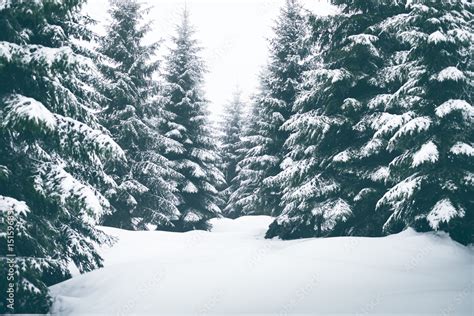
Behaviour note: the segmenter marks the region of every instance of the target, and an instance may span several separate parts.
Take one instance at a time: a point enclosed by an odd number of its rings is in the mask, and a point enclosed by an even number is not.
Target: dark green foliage
[[[129,229],[145,229],[147,224],[153,224],[160,228],[172,226],[171,221],[177,220],[179,213],[176,207],[177,201],[174,195],[175,185],[173,179],[174,174],[170,167],[170,162],[162,156],[168,140],[159,133],[158,129],[161,118],[161,111],[157,102],[158,86],[151,76],[158,70],[159,63],[153,60],[158,44],[143,45],[143,39],[150,30],[150,23],[139,26],[146,13],[136,0],[118,0],[110,2],[112,6],[110,12],[113,21],[108,27],[107,35],[101,40],[101,52],[109,58],[102,64],[103,73],[109,80],[104,92],[108,99],[108,105],[103,114],[104,125],[111,131],[113,137],[126,152],[127,161],[106,165],[118,185],[117,191],[111,193],[111,201],[116,211],[105,219],[106,225]]]
[[[382,57],[376,44],[378,37],[366,31],[378,18],[376,12],[357,12],[346,16],[313,19],[317,54],[313,63],[314,69],[306,72],[302,91],[295,107],[299,112],[284,124],[283,128],[290,132],[286,145],[289,151],[284,169],[278,177],[285,186],[283,198],[284,212],[271,226],[266,236],[283,235],[287,238],[318,236],[323,236],[333,233],[337,225],[353,217],[353,198],[363,187],[359,180],[362,176],[355,166],[349,166],[348,161],[361,154],[351,147],[360,142],[360,134],[353,128],[367,111],[365,103],[380,90],[371,85],[370,79],[382,64]],[[347,12],[352,9],[346,7]]]
[[[429,230],[443,230],[449,232],[452,238],[466,244],[474,241],[473,223],[474,211],[473,192],[473,124],[474,116],[472,92],[473,70],[471,58],[473,50],[473,5],[469,1],[418,1],[410,5],[408,13],[386,25],[382,25],[381,29],[386,32],[396,32],[400,42],[410,48],[404,57],[405,76],[403,84],[396,93],[401,102],[394,103],[393,108],[409,115],[409,120],[405,124],[398,127],[395,133],[388,141],[388,150],[399,153],[390,163],[390,182],[394,184],[378,203],[378,209],[389,210],[392,214],[383,229],[388,233],[410,226],[422,231]]]
[[[216,145],[208,122],[207,103],[201,89],[203,81],[204,65],[198,54],[200,49],[193,37],[193,30],[189,23],[188,14],[185,10],[182,23],[177,29],[177,36],[173,39],[174,45],[167,58],[166,85],[164,93],[164,118],[162,124],[163,135],[171,140],[166,148],[165,156],[171,161],[172,167],[180,176],[177,180],[177,194],[179,201],[178,207],[180,215],[178,220],[173,221],[174,226],[171,230],[183,231],[208,228],[207,220],[220,215],[219,201],[217,188],[225,182],[222,174],[217,167],[219,157],[216,152]]]
[[[245,117],[241,141],[238,145],[239,149],[238,153],[240,154],[239,161],[237,165],[237,172],[230,185],[236,188],[229,197],[225,210],[227,215],[234,218],[244,215],[250,215],[257,214],[260,212],[254,208],[256,195],[254,193],[263,182],[262,172],[258,169],[258,165],[257,161],[253,159],[253,153],[256,153],[256,146],[265,140],[259,134],[259,125],[255,123],[259,121],[259,107],[255,102],[251,104],[251,111]]]
[[[307,54],[305,42],[306,28],[306,22],[302,14],[302,9],[299,3],[293,0],[288,0],[281,12],[274,29],[275,35],[270,42],[270,61],[265,71],[261,76],[261,85],[260,90],[254,100],[254,107],[253,114],[249,119],[254,126],[249,127],[246,132],[245,146],[248,150],[240,163],[239,182],[250,184],[237,191],[231,198],[228,208],[235,211],[240,210],[245,214],[260,214],[277,215],[281,213],[281,196],[282,186],[274,177],[281,171],[281,164],[287,152],[283,146],[289,134],[282,126],[292,113],[298,87],[304,67],[304,59]]]
[[[221,157],[221,168],[226,184],[220,193],[223,201],[223,205],[225,216],[231,217],[235,217],[234,211],[231,207],[229,203],[230,196],[237,190],[238,190],[240,185],[238,179],[236,178],[238,170],[238,163],[241,159],[243,155],[241,151],[243,127],[243,113],[244,107],[240,91],[236,91],[234,95],[232,101],[227,104],[224,108],[223,120],[221,121],[220,133],[221,131],[219,152]]]
[[[74,263],[82,273],[101,266],[102,261],[95,248],[95,244],[103,243],[108,238],[94,226],[102,216],[110,211],[110,205],[102,193],[116,186],[102,168],[103,162],[108,159],[123,159],[123,151],[108,135],[107,130],[99,124],[94,112],[101,110],[102,96],[93,88],[100,86],[102,79],[90,57],[95,53],[80,45],[80,40],[88,40],[92,36],[85,26],[90,20],[78,13],[83,1],[46,1],[16,1],[3,4],[0,13],[0,98],[0,220],[1,292],[5,293],[8,268],[5,255],[13,255],[16,269],[14,277],[15,300],[14,309],[9,309],[3,293],[0,302],[0,312],[31,313],[46,313],[51,303],[46,287],[70,277],[68,263]],[[7,248],[7,241],[14,240],[14,248]]]
[[[270,227],[266,237],[294,238],[331,235],[352,235],[375,236],[396,232],[410,226],[420,231],[443,230],[450,232],[451,236],[462,243],[472,243],[472,104],[472,67],[468,57],[472,52],[472,5],[465,1],[419,1],[408,4],[403,1],[334,1],[344,13],[328,18],[312,18],[315,55],[311,71],[307,71],[295,107],[298,111],[281,127],[291,132],[286,144],[289,151],[282,172],[277,177],[284,187],[282,202],[285,211]]]

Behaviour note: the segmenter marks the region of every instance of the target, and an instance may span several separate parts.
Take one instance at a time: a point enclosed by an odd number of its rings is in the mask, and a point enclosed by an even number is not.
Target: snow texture
[[[323,231],[329,231],[333,229],[338,222],[344,222],[352,215],[352,211],[350,206],[347,202],[339,198],[333,201],[328,201],[318,204],[313,208],[312,213],[315,216],[322,216],[324,220],[321,229]]]
[[[382,140],[375,138],[376,139],[372,139],[368,142],[360,149],[359,154],[360,157],[370,157],[371,155],[379,153],[382,148],[384,147],[384,143]]]
[[[182,190],[183,192],[190,193],[196,193],[198,192],[198,188],[191,182],[189,180]]]
[[[378,37],[374,35],[366,34],[359,34],[355,35],[352,35],[347,38],[350,43],[347,47],[343,48],[347,51],[350,51],[354,46],[359,45],[367,46],[370,52],[373,56],[379,56],[378,50],[377,50],[373,44],[374,43],[378,41]]]
[[[464,217],[464,211],[458,211],[453,205],[450,200],[446,198],[441,200],[437,202],[428,215],[427,219],[430,225],[434,230],[438,229],[441,222],[449,223],[450,220],[455,217]]]
[[[407,200],[411,198],[423,179],[423,177],[419,176],[412,176],[402,181],[390,189],[377,203],[377,208],[378,208],[385,204],[388,204],[392,206],[393,210],[395,210],[394,216],[398,216],[399,206],[401,205]]]
[[[396,143],[398,142],[400,138],[407,136],[411,136],[421,132],[426,131],[430,128],[432,122],[431,118],[425,116],[423,117],[417,117],[409,121],[401,127],[389,141],[389,147],[394,148]]]
[[[450,152],[454,154],[455,155],[465,155],[471,157],[473,157],[474,155],[474,149],[472,145],[465,143],[461,142],[457,142],[456,144],[451,147]]]
[[[465,101],[456,99],[452,99],[445,102],[436,108],[435,112],[438,117],[442,118],[454,112],[460,112],[463,118],[467,121],[474,121],[474,107]]]
[[[377,182],[382,182],[387,179],[390,175],[390,169],[387,167],[381,167],[377,169],[370,175],[371,180]]]
[[[19,122],[26,122],[32,124],[36,126],[45,126],[49,130],[53,130],[56,125],[56,120],[53,113],[52,113],[40,102],[32,98],[27,97],[20,95],[14,95],[11,99],[7,101],[8,108],[3,125],[4,123],[6,125],[15,124]]]
[[[437,80],[438,82],[451,81],[458,81],[465,80],[466,78],[463,72],[456,68],[456,67],[451,66],[446,68],[441,71],[436,75],[434,75],[433,79]]]
[[[264,215],[232,219],[214,219],[212,232],[196,231],[181,233],[153,231],[134,232],[104,227],[105,232],[117,237],[119,241],[111,248],[105,247],[101,249],[105,267],[55,285],[50,288],[54,298],[53,315],[237,315],[321,315],[325,314],[364,315],[436,315],[448,310],[451,315],[472,315],[473,302],[468,298],[474,296],[471,276],[473,267],[474,250],[456,243],[443,233],[417,233],[410,229],[398,234],[380,238],[344,237],[318,239],[314,238],[286,241],[277,239],[267,240],[262,237],[273,219]]]
[[[339,153],[333,157],[333,161],[338,162],[347,162],[349,161],[351,157],[350,153],[346,150],[344,151]]]
[[[0,195],[0,212],[7,214],[12,211],[15,215],[21,215],[26,216],[29,211],[28,207],[24,201],[19,201],[13,198]]]
[[[397,129],[404,124],[413,118],[414,114],[413,112],[407,112],[400,115],[396,114],[392,114],[384,112],[382,113],[373,120],[370,127],[376,131],[374,137],[380,137],[389,133]]]
[[[107,134],[100,130],[94,129],[83,123],[71,118],[55,114],[55,116],[62,130],[69,134],[73,133],[81,135],[83,138],[82,142],[87,143],[94,144],[96,149],[106,151],[111,154],[114,158],[121,159],[126,159],[125,154],[121,147]]]
[[[186,222],[200,222],[198,221],[202,220],[202,216],[200,216],[195,212],[188,212],[185,216],[183,220]]]
[[[2,59],[6,61],[6,62],[10,62],[14,52],[20,49],[20,46],[19,46],[15,44],[3,41],[1,42],[0,43],[0,59]],[[0,11],[2,5],[0,1]]]
[[[135,193],[142,194],[149,191],[149,189],[138,181],[131,179],[133,180],[127,180],[120,184],[120,188],[129,192]]]
[[[6,196],[0,195],[0,216],[2,216],[2,220],[6,222],[8,220],[14,223],[16,234],[20,235],[25,234],[25,227],[29,226],[29,225],[26,219],[28,214],[30,210],[26,203],[27,202],[17,200],[17,199]],[[7,236],[7,228],[0,230],[0,239]]]
[[[412,167],[416,167],[421,165],[427,162],[436,163],[434,162],[438,161],[439,156],[439,152],[437,146],[431,141],[429,141],[421,146],[421,147],[413,156],[413,158]]]
[[[51,169],[42,167],[40,169],[43,179],[38,176],[35,180],[35,188],[40,192],[46,195],[57,197],[64,206],[66,206],[70,198],[74,197],[84,203],[85,210],[81,213],[83,221],[90,225],[95,225],[103,215],[107,213],[106,209],[110,206],[108,200],[97,191],[91,187],[84,184],[75,178],[69,173],[59,166],[52,166]]]
[[[429,35],[428,39],[428,43],[436,44],[445,42],[448,40],[446,36],[441,32],[440,31],[436,31]]]

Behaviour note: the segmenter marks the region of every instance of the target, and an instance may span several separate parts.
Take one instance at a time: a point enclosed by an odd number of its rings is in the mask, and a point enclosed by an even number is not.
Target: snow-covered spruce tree
[[[385,153],[379,143],[371,140],[373,129],[361,129],[371,121],[380,121],[380,113],[375,114],[370,102],[384,91],[371,80],[384,64],[384,45],[371,28],[376,23],[400,10],[399,5],[375,1],[369,6],[365,6],[363,1],[338,1],[342,13],[333,17],[313,17],[314,49],[311,70],[305,72],[301,92],[295,104],[296,113],[282,127],[291,133],[285,144],[289,152],[282,166],[284,170],[276,177],[276,181],[281,182],[284,188],[282,202],[285,211],[270,226],[267,237],[296,238],[349,233],[347,224],[340,228],[341,224],[348,221],[362,231],[357,233],[373,235],[381,234],[375,223],[366,224],[369,215],[374,215],[375,203],[384,192],[383,179],[375,177],[388,162]]]
[[[474,32],[472,24],[474,4],[464,0],[446,1],[416,1],[408,5],[409,12],[383,26],[387,32],[396,32],[399,40],[410,48],[405,57],[406,80],[396,93],[403,102],[395,103],[399,110],[404,112],[408,119],[396,129],[395,133],[389,140],[387,146],[389,150],[399,153],[390,163],[389,181],[396,184],[378,201],[378,210],[389,210],[392,214],[384,226],[385,233],[397,232],[406,227],[410,226],[422,231],[431,230],[441,230],[449,232],[452,238],[465,244],[474,242],[474,230],[473,169],[474,165],[473,132],[474,109],[472,105],[473,77],[472,59]]]
[[[254,193],[261,184],[263,179],[263,172],[259,168],[252,156],[259,150],[258,145],[264,141],[263,137],[259,134],[259,125],[256,123],[261,121],[259,117],[260,113],[258,104],[253,100],[251,107],[250,112],[245,114],[241,140],[238,146],[239,161],[236,170],[236,174],[231,182],[231,186],[236,188],[230,194],[225,210],[226,215],[233,218],[245,215],[258,214],[258,210],[254,209],[256,195]]]
[[[87,50],[77,45],[90,38],[85,23],[90,21],[80,13],[81,1],[8,1],[0,6],[0,145],[0,266],[1,290],[0,313],[47,313],[51,303],[47,287],[69,277],[68,263],[73,262],[82,273],[101,266],[101,258],[95,250],[95,243],[102,243],[107,237],[95,228],[95,224],[110,210],[109,201],[99,192],[114,188],[114,181],[103,171],[103,161],[107,159],[124,159],[124,153],[109,136],[107,130],[99,124],[95,113],[101,109],[102,96],[94,90],[102,81],[100,74],[91,60],[78,52]],[[5,294],[9,283],[13,284],[15,301],[13,307],[8,305]],[[9,267],[14,267],[14,280],[5,283]],[[14,264],[9,266],[6,255],[13,255]]]
[[[152,78],[159,65],[153,58],[158,45],[156,43],[148,45],[143,44],[143,39],[150,30],[150,23],[142,23],[147,12],[136,0],[113,0],[111,4],[110,14],[112,19],[107,29],[107,35],[102,39],[100,51],[109,58],[102,66],[104,75],[109,81],[104,93],[108,98],[108,105],[103,114],[103,124],[111,131],[112,136],[125,151],[128,161],[105,165],[119,185],[110,200],[116,211],[106,217],[105,225],[129,229],[144,229],[148,223],[161,227],[171,226],[171,221],[178,219],[179,213],[176,207],[177,202],[173,192],[175,187],[169,162],[161,154],[166,146],[166,139],[158,131],[160,116],[160,109],[155,97],[158,93],[157,83]]]
[[[358,79],[351,91],[351,95],[343,102],[353,103],[356,111],[348,109],[344,115],[351,120],[351,137],[349,146],[332,158],[332,168],[346,180],[343,185],[348,188],[348,201],[351,205],[352,215],[343,221],[339,221],[330,234],[337,235],[381,236],[383,223],[389,216],[389,212],[376,212],[375,207],[377,202],[387,190],[388,165],[397,153],[387,149],[388,140],[395,132],[397,127],[408,119],[406,113],[394,109],[392,105],[401,101],[396,92],[403,84],[403,79],[407,71],[403,58],[409,48],[398,41],[394,32],[388,32],[383,26],[403,16],[406,10],[404,1],[350,1],[343,0],[335,2],[348,18],[341,18],[359,29],[360,34],[348,35],[348,39],[353,42],[350,48],[345,49],[350,55],[359,58],[359,68],[347,67]],[[345,32],[344,28],[337,28]],[[368,64],[363,62],[367,58]]]
[[[251,140],[255,141],[242,160],[240,169],[254,179],[247,179],[251,181],[258,181],[255,189],[250,186],[240,192],[241,196],[234,196],[232,203],[244,206],[248,213],[276,215],[281,213],[280,201],[281,197],[281,185],[274,178],[281,170],[280,166],[285,153],[283,145],[288,136],[288,132],[280,128],[290,117],[304,66],[303,61],[306,55],[305,32],[307,24],[303,15],[301,6],[297,0],[287,0],[285,5],[282,9],[274,27],[275,36],[270,42],[270,61],[261,77],[261,88],[254,101],[256,108],[257,116],[250,119],[257,128],[248,130],[254,130],[255,134],[246,136]],[[246,175],[239,175],[243,179]]]
[[[224,207],[229,206],[229,199],[232,193],[238,189],[239,184],[236,178],[238,165],[242,154],[240,150],[243,130],[243,115],[244,105],[242,100],[240,91],[235,91],[232,101],[225,105],[221,121],[220,132],[219,152],[221,157],[221,169],[227,184],[221,192]],[[232,217],[234,216],[232,208],[229,207],[224,210],[225,215]]]
[[[171,161],[173,169],[182,176],[177,183],[180,217],[172,222],[174,227],[169,229],[180,231],[196,229],[209,229],[207,220],[221,215],[218,192],[216,188],[222,185],[225,181],[217,165],[219,158],[216,149],[216,141],[213,137],[208,117],[207,102],[202,93],[203,74],[205,70],[203,62],[199,56],[200,47],[193,37],[194,32],[189,21],[188,13],[185,9],[182,22],[177,28],[177,36],[173,38],[174,46],[167,57],[166,84],[164,95],[164,111],[166,115],[162,125],[163,134],[171,140],[166,149],[165,156]]]

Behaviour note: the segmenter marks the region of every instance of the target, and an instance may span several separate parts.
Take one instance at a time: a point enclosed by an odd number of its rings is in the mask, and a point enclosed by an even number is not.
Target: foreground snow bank
[[[113,248],[102,248],[101,253],[105,259],[105,268],[82,275],[51,287],[55,300],[53,313],[64,315],[98,314],[107,315],[140,315],[189,314],[193,315],[262,314],[280,315],[337,313],[344,314],[384,314],[391,313],[445,315],[473,315],[473,268],[474,250],[457,244],[444,235],[420,234],[410,230],[384,238],[351,238],[306,239],[289,241],[265,240],[263,236],[272,219],[264,216],[235,219],[214,219],[212,232],[196,231],[185,233],[155,232],[133,232],[103,227],[103,230],[119,239]]]

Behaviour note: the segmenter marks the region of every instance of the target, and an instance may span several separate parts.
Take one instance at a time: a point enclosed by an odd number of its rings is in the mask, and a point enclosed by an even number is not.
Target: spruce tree
[[[305,37],[306,21],[302,14],[301,5],[295,0],[287,0],[285,5],[282,9],[274,27],[275,36],[270,42],[270,60],[268,65],[261,77],[261,88],[254,101],[258,107],[255,111],[256,116],[251,118],[256,127],[255,134],[246,136],[248,140],[255,141],[241,162],[241,169],[244,174],[238,176],[245,182],[256,182],[255,190],[250,186],[240,192],[240,196],[234,196],[232,204],[245,205],[245,209],[257,214],[280,215],[281,188],[275,177],[281,170],[280,164],[282,163],[285,153],[283,145],[288,136],[288,132],[280,127],[290,118],[304,66],[303,61],[306,55]],[[245,180],[246,176],[253,178]]]
[[[258,145],[264,141],[263,137],[259,134],[259,124],[256,123],[260,121],[260,108],[254,99],[251,104],[250,112],[245,115],[241,141],[238,145],[239,160],[236,169],[236,174],[231,183],[231,187],[235,188],[230,195],[225,210],[227,216],[235,218],[240,216],[247,215],[261,214],[259,210],[255,209],[256,201],[255,200],[256,196],[254,193],[262,183],[263,179],[263,174],[259,167],[258,162],[253,158],[259,149]]]
[[[150,31],[150,23],[141,24],[147,12],[136,0],[117,0],[111,2],[110,14],[113,20],[107,29],[107,35],[101,40],[101,52],[109,58],[102,65],[104,76],[110,80],[104,93],[108,98],[108,105],[103,114],[103,123],[111,132],[113,137],[125,151],[127,159],[126,163],[107,164],[108,168],[119,185],[111,200],[116,210],[106,218],[105,224],[128,229],[142,229],[151,224],[161,227],[171,226],[171,221],[178,218],[179,212],[176,207],[177,201],[174,195],[174,183],[169,161],[161,155],[167,143],[167,139],[160,134],[158,130],[161,113],[156,97],[159,91],[157,83],[152,77],[160,64],[153,58],[158,47],[157,43],[146,45],[142,41]]]
[[[472,180],[472,154],[470,150],[472,142],[472,68],[468,57],[472,49],[472,5],[465,1],[421,1],[414,3],[378,1],[342,1],[333,1],[340,6],[342,14],[324,19],[314,19],[316,42],[315,69],[307,72],[301,93],[296,103],[298,111],[284,126],[291,134],[286,144],[290,151],[284,164],[284,170],[278,177],[286,187],[283,197],[285,211],[270,227],[266,237],[278,236],[286,238],[348,234],[365,235],[378,235],[397,232],[410,226],[420,230],[446,230],[455,239],[465,243],[472,242]]]
[[[238,169],[238,164],[241,158],[240,146],[241,146],[243,127],[243,111],[244,105],[241,99],[241,91],[235,91],[232,101],[225,105],[222,119],[220,129],[221,134],[220,139],[220,146],[219,151],[221,158],[221,169],[225,179],[226,185],[221,193],[221,198],[223,199],[224,207],[228,207],[231,194],[237,190],[239,185],[236,177]],[[234,216],[232,208],[230,207],[225,209],[225,215],[230,217]]]
[[[218,205],[220,203],[216,187],[222,185],[225,181],[217,165],[219,157],[216,151],[216,141],[213,137],[208,117],[207,102],[203,95],[202,86],[205,69],[204,64],[199,55],[200,48],[197,42],[193,37],[194,32],[189,22],[188,13],[185,9],[182,22],[177,28],[177,36],[173,38],[173,46],[167,57],[166,84],[163,101],[164,105],[165,120],[163,120],[162,129],[164,136],[171,140],[166,149],[165,156],[171,161],[173,169],[181,176],[177,184],[178,208],[180,212],[179,219],[173,221],[173,230],[184,231],[195,229],[209,229],[207,220],[220,215],[221,211]]]
[[[289,152],[283,164],[284,170],[275,178],[285,187],[282,202],[285,210],[270,227],[266,237],[279,236],[283,238],[294,238],[354,233],[349,230],[356,227],[360,234],[378,234],[376,224],[366,225],[368,219],[375,222],[374,213],[376,200],[384,193],[383,177],[375,177],[388,162],[382,144],[371,139],[374,130],[364,127],[380,120],[380,115],[372,106],[371,101],[385,91],[373,80],[384,65],[385,43],[371,28],[387,17],[398,12],[400,5],[374,1],[367,7],[364,1],[337,1],[341,8],[342,13],[333,17],[313,17],[314,56],[311,61],[311,70],[305,72],[302,90],[295,104],[296,113],[282,127],[291,134],[285,144]]]
[[[52,301],[48,294],[48,286],[70,277],[68,265],[73,262],[82,273],[101,266],[101,259],[94,246],[105,241],[107,237],[94,226],[111,208],[103,193],[116,187],[115,182],[104,172],[103,165],[106,159],[124,159],[124,153],[99,123],[95,113],[101,110],[102,96],[96,90],[104,81],[89,56],[94,54],[81,44],[92,38],[85,25],[91,21],[80,13],[82,1],[10,1],[0,6],[0,115],[0,262],[0,289],[2,293],[0,304],[0,313],[46,313]],[[13,308],[7,304],[7,274],[10,267],[14,269],[13,287],[15,299]],[[15,261],[10,266],[9,259]]]
[[[405,112],[409,119],[396,128],[394,135],[388,140],[388,149],[398,155],[390,162],[389,181],[394,184],[377,204],[379,211],[388,210],[392,214],[384,226],[385,233],[393,233],[410,226],[422,231],[431,230],[445,230],[455,239],[463,243],[472,243],[474,239],[473,170],[473,126],[474,112],[472,104],[472,94],[473,70],[471,58],[474,33],[472,24],[473,16],[473,4],[468,1],[458,0],[456,1],[419,1],[407,4],[410,12],[382,26],[388,32],[396,32],[398,40],[410,48],[404,59],[406,74],[403,84],[395,94],[404,102],[397,102],[394,106],[397,110]]]
[[[347,38],[372,39],[370,44],[361,42],[353,46],[351,55],[358,59],[359,69],[346,67],[358,76],[358,81],[351,92],[352,96],[346,101],[358,102],[358,111],[345,111],[344,115],[351,120],[351,136],[349,146],[335,156],[332,162],[334,169],[348,179],[343,186],[348,188],[348,201],[351,205],[352,213],[343,223],[339,223],[330,234],[337,235],[381,236],[382,232],[382,224],[390,215],[386,212],[377,212],[375,208],[377,202],[386,191],[389,184],[387,180],[389,163],[397,154],[387,149],[388,139],[394,134],[397,127],[408,119],[407,113],[395,110],[392,105],[401,101],[396,92],[402,86],[406,71],[403,58],[406,54],[408,47],[399,42],[394,32],[390,32],[383,26],[403,17],[406,12],[405,2],[401,1],[372,1],[369,5],[363,1],[347,1],[343,0],[334,2],[341,6],[347,25],[360,26],[361,34],[350,36]],[[367,62],[372,63],[372,67],[365,65]]]

